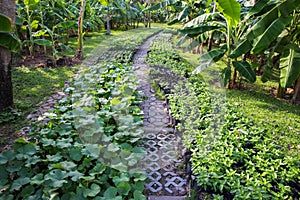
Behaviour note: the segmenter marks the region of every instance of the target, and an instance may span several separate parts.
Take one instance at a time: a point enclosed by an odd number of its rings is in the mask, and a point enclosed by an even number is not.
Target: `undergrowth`
[[[183,60],[178,59],[179,64],[173,64],[175,51],[170,52],[162,58],[157,51],[154,55],[151,50],[148,59],[152,64],[157,59],[159,64],[154,66],[150,74],[155,82],[167,92],[172,115],[175,119],[177,129],[183,133],[183,143],[192,154],[192,171],[196,178],[200,193],[210,194],[215,199],[298,199],[300,194],[299,182],[300,172],[299,168],[300,164],[298,158],[299,154],[297,137],[298,131],[291,131],[293,128],[297,129],[298,125],[291,123],[288,127],[283,127],[282,115],[296,121],[294,117],[285,115],[291,108],[278,100],[278,106],[283,105],[287,109],[285,113],[281,108],[277,107],[277,103],[268,106],[274,106],[274,111],[278,110],[281,118],[274,120],[259,119],[259,114],[262,108],[256,107],[255,102],[259,102],[259,98],[250,98],[246,96],[237,100],[238,93],[235,98],[222,89],[218,89],[205,83],[205,77],[210,75],[210,71],[206,76],[185,74],[191,69]],[[158,52],[172,49],[169,38],[165,40],[159,39],[153,41],[155,48]],[[251,91],[244,91],[240,93],[252,95]],[[180,78],[183,74],[186,78]],[[274,97],[268,97],[266,101]],[[247,107],[251,103],[255,105]],[[296,110],[296,106],[291,106]],[[250,113],[249,108],[253,109]]]

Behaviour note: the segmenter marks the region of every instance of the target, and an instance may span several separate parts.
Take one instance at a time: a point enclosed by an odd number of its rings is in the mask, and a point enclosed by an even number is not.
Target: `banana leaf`
[[[246,53],[252,49],[252,45],[250,41],[246,39],[244,40],[239,44],[238,45],[232,52],[229,56],[231,58],[236,58],[240,56],[241,56]]]
[[[232,62],[233,65],[241,75],[251,82],[252,82],[252,83],[256,81],[256,75],[254,71],[252,70],[251,66],[248,62],[244,61],[236,61]]]
[[[257,40],[255,39],[252,51],[256,54],[268,48],[271,43],[278,38],[278,37],[289,23],[290,23],[293,18],[291,17],[286,18],[284,17],[280,17],[274,21],[265,31]]]
[[[21,44],[18,38],[13,35],[10,33],[0,33],[0,46],[1,46],[13,52],[18,52],[21,48]]]
[[[12,24],[10,18],[5,15],[1,14],[0,15],[0,32],[10,32],[12,29]]]
[[[280,71],[281,73],[280,78],[280,82],[283,88],[291,87],[292,83],[296,81],[300,74],[300,49],[298,46],[294,45],[289,49],[289,50],[288,54],[281,58],[280,63]]]

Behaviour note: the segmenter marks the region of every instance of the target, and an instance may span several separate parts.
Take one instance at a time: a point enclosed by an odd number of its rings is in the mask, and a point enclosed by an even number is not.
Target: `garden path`
[[[172,126],[171,121],[166,103],[164,100],[157,99],[150,83],[148,72],[150,67],[145,61],[151,41],[156,37],[156,34],[147,40],[136,53],[133,60],[133,64],[136,68],[135,73],[139,83],[139,90],[143,92],[147,99],[146,98],[140,106],[144,114],[144,122],[143,126],[144,134],[144,142],[143,146],[147,152],[147,156],[144,159],[142,165],[148,176],[148,180],[145,184],[145,190],[149,200],[164,200],[168,199],[177,200],[184,199],[187,192],[187,182],[185,178],[185,173],[183,161],[180,157],[181,150],[180,137],[176,132]]]

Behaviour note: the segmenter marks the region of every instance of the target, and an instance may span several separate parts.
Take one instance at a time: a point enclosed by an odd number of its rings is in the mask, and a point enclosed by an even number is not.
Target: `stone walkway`
[[[143,92],[147,99],[140,105],[144,113],[144,123],[143,128],[145,141],[143,146],[148,154],[144,159],[142,165],[148,176],[148,180],[145,184],[145,191],[149,198],[149,199],[156,200],[170,199],[175,200],[184,199],[184,197],[187,193],[187,182],[185,178],[184,162],[181,158],[180,137],[176,134],[174,129],[172,126],[167,106],[165,101],[157,99],[150,85],[148,73],[149,66],[145,62],[145,61],[150,43],[156,36],[154,35],[147,40],[136,53],[133,60],[133,64],[136,69],[135,73],[139,81],[139,90]]]

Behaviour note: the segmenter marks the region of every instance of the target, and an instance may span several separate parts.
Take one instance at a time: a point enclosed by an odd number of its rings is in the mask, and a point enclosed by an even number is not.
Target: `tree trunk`
[[[11,52],[8,50],[4,48],[0,47],[0,110],[2,110],[5,108],[14,106],[13,105],[13,96],[12,79],[10,61],[11,63]],[[11,18],[13,25],[15,21],[15,1],[13,0],[0,0],[0,13],[5,15]]]
[[[106,35],[111,35],[110,26],[110,19],[109,8],[107,5],[107,14],[106,18],[107,28]]]
[[[292,103],[293,101],[294,103],[298,101],[300,101],[300,76],[299,76],[296,82],[296,84],[294,90],[294,94],[292,99]]]
[[[279,82],[277,92],[277,97],[279,98],[283,98],[284,90],[284,89],[281,85],[279,80]]]
[[[85,8],[86,5],[85,0],[81,0],[80,15],[79,13],[78,24],[78,46],[76,54],[76,57],[81,60],[83,60],[84,56],[83,55],[83,24]]]

